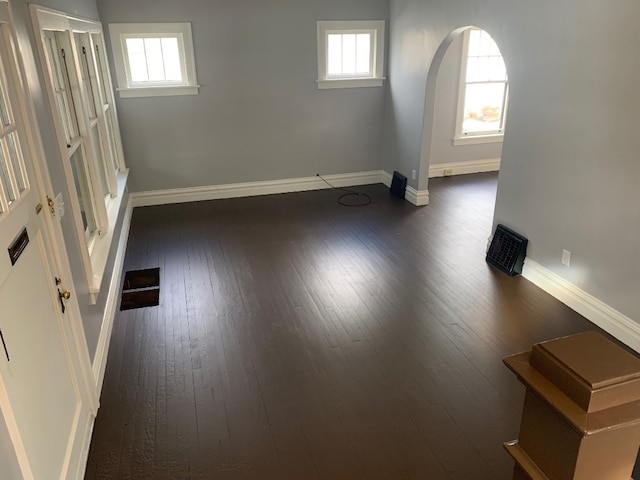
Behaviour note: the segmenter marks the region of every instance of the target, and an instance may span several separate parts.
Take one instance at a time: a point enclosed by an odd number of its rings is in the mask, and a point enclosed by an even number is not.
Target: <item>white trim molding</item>
[[[429,204],[429,191],[425,190],[419,191],[408,185],[405,192],[405,199],[409,202],[415,206],[425,206]],[[393,176],[389,172],[383,171],[383,177],[381,183],[388,187],[392,186],[391,185]]]
[[[429,204],[429,190],[417,190],[409,186],[406,189],[405,199],[415,206],[425,206]]]
[[[501,160],[500,158],[494,158],[492,159],[477,160],[471,161],[453,162],[449,163],[433,164],[429,166],[429,178],[457,175],[478,173],[499,171]]]
[[[133,207],[180,203],[207,200],[235,198],[326,189],[330,188],[319,176],[307,177],[278,180],[239,183],[207,186],[182,188],[130,193]],[[323,178],[336,187],[346,187],[379,183],[383,183],[383,176],[385,172],[380,170],[375,171],[330,175],[323,175]]]
[[[129,234],[133,209],[131,198],[129,198],[124,215],[118,241],[116,255],[110,284],[100,334],[93,361],[92,367],[96,390],[98,397],[100,397],[105,373],[108,353],[119,296],[125,255]]]
[[[318,76],[317,81],[318,89],[348,88],[361,87],[381,87],[385,79],[383,75],[385,51],[385,20],[368,20],[366,21],[317,21],[317,58],[318,64],[317,68]],[[330,74],[329,69],[329,35],[360,34],[370,34],[369,57],[369,63],[368,74]]]
[[[186,95],[197,95],[199,87],[196,76],[195,60],[191,24],[187,23],[112,23],[109,27],[115,70],[118,86],[117,90],[121,98]],[[141,40],[145,38],[160,38],[175,39],[177,43],[177,54],[179,55],[181,80],[177,81],[166,80],[158,81],[147,81],[135,82],[131,69],[127,39],[134,39]]]
[[[524,277],[566,305],[634,350],[640,353],[640,325],[630,318],[594,297],[538,263],[527,258],[524,265],[523,272]]]
[[[472,135],[460,137],[453,137],[452,142],[453,146],[475,145],[479,144],[498,143],[502,143],[504,138],[504,133],[499,134],[481,135]]]

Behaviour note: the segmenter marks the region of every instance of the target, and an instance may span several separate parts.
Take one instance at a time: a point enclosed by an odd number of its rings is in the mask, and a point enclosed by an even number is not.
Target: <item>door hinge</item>
[[[54,217],[56,213],[55,204],[54,200],[51,197],[47,196],[47,203],[49,207],[50,212]]]

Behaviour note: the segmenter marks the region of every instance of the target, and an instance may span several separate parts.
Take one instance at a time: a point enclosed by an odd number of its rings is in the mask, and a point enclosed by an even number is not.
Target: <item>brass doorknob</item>
[[[66,300],[69,300],[71,296],[71,293],[67,290],[65,290],[59,293],[60,298],[62,298]]]

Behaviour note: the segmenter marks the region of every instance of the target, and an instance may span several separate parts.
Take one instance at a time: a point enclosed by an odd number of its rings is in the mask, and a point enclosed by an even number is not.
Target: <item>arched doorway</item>
[[[453,175],[494,171],[499,171],[508,105],[508,80],[505,63],[500,49],[489,33],[476,27],[468,26],[454,30],[445,38],[434,56],[427,79],[420,172],[420,189],[426,189],[428,178]]]

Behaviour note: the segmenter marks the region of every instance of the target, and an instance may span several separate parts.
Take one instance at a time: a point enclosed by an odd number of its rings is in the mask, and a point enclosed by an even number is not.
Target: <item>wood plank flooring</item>
[[[431,180],[431,206],[418,208],[392,197],[381,184],[358,188],[374,199],[367,207],[346,207],[336,204],[337,191],[321,191],[135,209],[124,271],[160,267],[160,306],[117,313],[98,417],[94,428],[86,479],[351,479],[508,480],[513,466],[501,443],[516,438],[524,390],[501,361],[504,356],[529,349],[532,343],[596,327],[522,278],[511,278],[490,268],[483,260],[493,214],[497,174],[483,174]]]

